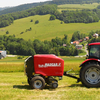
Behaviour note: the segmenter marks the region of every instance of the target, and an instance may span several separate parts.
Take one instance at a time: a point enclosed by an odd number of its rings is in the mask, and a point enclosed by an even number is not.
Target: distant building
[[[77,50],[78,49],[82,49],[83,46],[81,45],[76,45]]]
[[[0,49],[0,59],[7,57],[6,56],[6,51],[1,51]]]
[[[99,35],[96,33],[92,35],[94,36],[92,37],[98,38]]]
[[[64,44],[62,45],[65,47],[68,45]]]
[[[78,45],[79,43],[79,41],[75,41],[71,42],[71,44]]]
[[[84,40],[85,41],[89,40],[89,37],[85,37]]]

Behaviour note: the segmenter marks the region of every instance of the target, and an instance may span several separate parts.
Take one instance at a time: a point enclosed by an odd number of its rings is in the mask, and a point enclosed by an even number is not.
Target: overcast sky
[[[7,7],[11,6],[9,7],[16,6],[21,5],[21,4],[34,3],[38,2],[51,1],[49,0],[0,0],[1,2],[0,3],[0,7]]]

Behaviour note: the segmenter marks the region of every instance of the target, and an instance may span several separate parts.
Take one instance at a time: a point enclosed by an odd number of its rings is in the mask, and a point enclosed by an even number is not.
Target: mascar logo
[[[61,63],[46,63],[44,64],[40,65],[42,64],[38,64],[38,67],[41,68],[54,67],[61,67]]]

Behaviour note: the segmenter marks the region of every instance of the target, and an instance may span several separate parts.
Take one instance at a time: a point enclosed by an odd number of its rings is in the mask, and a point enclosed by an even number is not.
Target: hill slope
[[[25,4],[13,7],[5,9],[1,11],[0,10],[0,15],[9,13],[21,11],[25,10],[38,6],[49,4],[55,4],[59,5],[64,4],[86,4],[99,3],[100,1],[100,0],[51,0],[53,1],[48,1],[44,2],[36,3]]]
[[[0,28],[0,35],[7,35],[6,33],[6,31],[9,31],[9,34],[8,35],[16,35],[14,36],[22,38],[26,40],[31,39],[31,40],[38,39],[43,41],[44,40],[50,40],[56,37],[59,37],[61,38],[65,35],[63,34],[67,34],[68,35],[68,39],[70,40],[72,35],[75,31],[81,31],[79,32],[87,34],[92,30],[98,30],[100,29],[99,25],[100,27],[100,22],[87,24],[82,23],[78,23],[64,24],[65,23],[61,24],[61,21],[56,19],[57,20],[51,21],[49,21],[50,16],[49,14],[47,15],[37,15],[29,17],[28,17],[21,19],[15,20],[13,24],[11,24],[11,25],[4,28]],[[31,31],[27,31],[26,33],[26,29],[30,29],[30,26],[32,30]],[[35,24],[36,19],[37,20],[39,20],[39,23],[37,24]],[[29,22],[32,20],[33,20],[33,22]],[[23,34],[20,34],[21,33]]]

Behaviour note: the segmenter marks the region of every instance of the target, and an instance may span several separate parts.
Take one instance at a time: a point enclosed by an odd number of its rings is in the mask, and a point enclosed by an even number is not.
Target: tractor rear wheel
[[[36,76],[32,78],[30,82],[30,85],[32,89],[43,89],[45,86],[45,81],[43,77],[40,76]]]
[[[100,66],[96,64],[91,64],[87,65],[81,68],[80,73],[80,77],[81,81],[83,84],[84,85],[87,87],[100,87]]]

